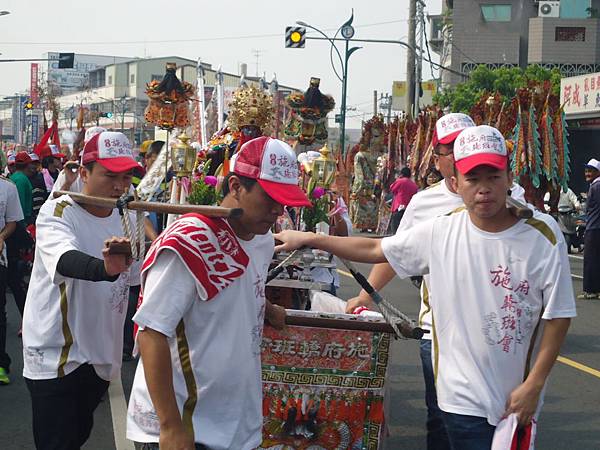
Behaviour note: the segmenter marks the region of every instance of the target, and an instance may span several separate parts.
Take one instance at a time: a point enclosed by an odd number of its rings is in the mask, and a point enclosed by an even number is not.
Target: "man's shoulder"
[[[54,198],[50,196],[40,209],[40,212],[38,216],[38,220],[47,217],[61,218],[65,218],[65,214],[68,214],[72,209],[74,202],[69,195],[63,195],[62,196]]]
[[[531,231],[535,230],[534,234],[545,242],[554,246],[562,240],[562,234],[558,225],[553,217],[545,213],[534,211],[533,217],[523,221],[524,225],[530,227]]]
[[[16,186],[13,180],[3,175],[0,175],[0,188],[3,189],[7,189],[11,190],[15,189],[16,191]]]

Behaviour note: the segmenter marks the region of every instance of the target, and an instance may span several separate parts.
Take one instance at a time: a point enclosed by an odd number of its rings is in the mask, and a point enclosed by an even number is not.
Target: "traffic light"
[[[102,114],[101,112],[99,116],[104,118],[108,118],[109,119],[113,117],[113,113],[111,112],[103,112]]]
[[[306,27],[286,27],[285,40],[285,48],[305,48],[305,41]]]
[[[23,108],[26,110],[32,110],[34,106],[31,100],[28,100],[24,103]]]
[[[72,69],[74,66],[74,58],[75,54],[73,53],[59,53],[58,66],[59,69]]]

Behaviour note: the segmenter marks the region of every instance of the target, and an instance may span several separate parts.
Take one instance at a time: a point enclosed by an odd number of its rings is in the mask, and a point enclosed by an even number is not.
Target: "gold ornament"
[[[238,89],[234,94],[230,107],[230,113],[228,119],[230,128],[234,131],[240,131],[243,127],[252,126],[259,128],[264,135],[270,127],[273,119],[274,106],[271,95],[253,86]]]

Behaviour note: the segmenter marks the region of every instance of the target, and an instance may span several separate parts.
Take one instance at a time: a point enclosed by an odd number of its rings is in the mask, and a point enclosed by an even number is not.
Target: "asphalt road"
[[[585,301],[577,300],[578,316],[573,321],[559,360],[552,372],[545,399],[545,404],[539,423],[536,449],[600,450],[600,301]],[[389,449],[414,450],[425,449],[425,419],[424,390],[417,341],[394,341],[389,368],[391,406]],[[31,429],[31,412],[28,393],[21,375],[22,368],[21,343],[17,335],[20,324],[17,311],[13,301],[9,297],[8,350],[13,359],[11,375],[12,383],[8,386],[0,387],[0,450],[34,449]],[[124,423],[123,411],[124,399],[119,386],[112,386],[111,391],[114,397],[105,399],[96,411],[94,432],[84,449],[105,450],[115,449],[115,434],[122,438],[120,430]],[[409,282],[394,279],[382,292],[409,316],[416,317],[418,310],[418,292]],[[578,254],[570,258],[575,292],[581,289],[582,261]],[[342,286],[339,292],[340,297],[349,299],[359,291],[354,280],[342,275]],[[136,363],[127,361],[123,368],[122,383],[126,397],[130,387]],[[368,265],[360,268],[367,275]],[[134,447],[124,447],[120,445],[117,450]]]

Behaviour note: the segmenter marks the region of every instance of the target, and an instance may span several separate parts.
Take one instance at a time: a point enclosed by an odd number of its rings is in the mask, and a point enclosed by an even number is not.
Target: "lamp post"
[[[340,144],[342,155],[345,154],[346,106],[348,66],[348,60],[353,53],[362,47],[349,47],[349,43],[353,36],[355,31],[352,26],[353,18],[353,11],[351,17],[343,24],[337,30],[333,38],[331,38],[322,31],[315,27],[301,21],[295,22],[299,25],[313,30],[317,32],[330,42],[331,46],[331,51],[335,50],[342,67],[342,76],[339,75],[332,60],[332,67],[337,77],[342,83],[342,94],[340,110]],[[336,37],[340,33],[345,41],[345,51],[343,59],[335,43]]]

